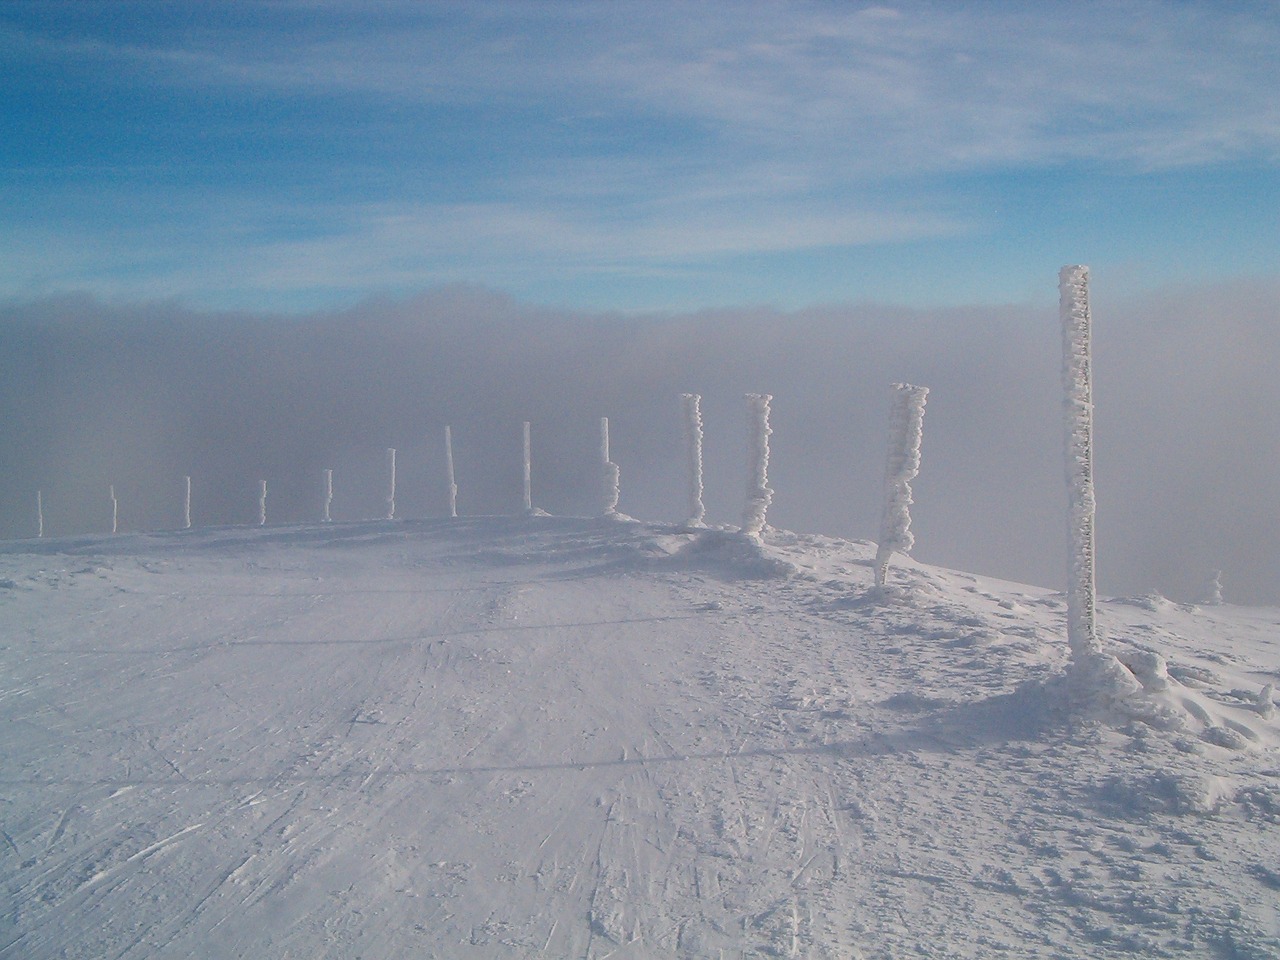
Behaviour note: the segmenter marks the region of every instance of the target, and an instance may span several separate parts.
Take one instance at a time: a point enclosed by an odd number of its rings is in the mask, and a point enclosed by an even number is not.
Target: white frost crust
[[[531,423],[527,421],[522,424],[523,430],[523,508],[526,514],[533,514],[531,482]]]
[[[457,518],[457,494],[458,490],[455,477],[452,443],[451,426],[445,425],[445,456],[449,514],[451,518]]]
[[[918,475],[920,467],[924,409],[929,388],[896,382],[893,387],[889,432],[890,436],[885,477],[885,494],[875,568],[877,586],[884,587],[892,551],[909,554],[914,544],[914,537],[910,529],[910,506],[913,502],[910,482]]]
[[[747,394],[746,398],[748,407],[748,426],[749,434],[747,495],[743,515],[742,532],[756,538],[760,537],[765,527],[767,511],[771,503],[774,491],[768,486],[769,438],[772,432],[769,426],[770,404],[773,396],[766,394]]]
[[[396,448],[387,448],[386,453],[388,473],[389,477],[387,499],[387,511],[386,520],[393,520],[395,515],[396,471]]]
[[[333,495],[333,469],[323,469],[323,499],[322,522],[327,523],[332,522],[331,517],[331,506]]]
[[[1063,346],[1064,419],[1066,446],[1066,475],[1069,493],[1069,521],[1068,642],[1073,661],[1078,665],[1102,653],[1096,625],[1095,520],[1096,507],[1093,480],[1092,431],[1091,318],[1088,297],[1088,268],[1084,266],[1063,266],[1059,275],[1060,306]]]
[[[705,506],[703,502],[703,423],[700,408],[700,394],[682,394],[682,402],[685,446],[687,459],[689,514],[686,525],[690,527],[705,527]]]
[[[609,422],[607,417],[600,417],[600,446],[602,493],[602,516],[616,516],[620,493],[620,467],[610,460],[609,439]]]

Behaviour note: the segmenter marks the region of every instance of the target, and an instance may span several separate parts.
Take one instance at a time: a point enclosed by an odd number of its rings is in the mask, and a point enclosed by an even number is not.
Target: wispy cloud
[[[152,288],[192,276],[183,293],[238,283],[242,295],[280,295],[285,287],[248,287],[249,280],[363,290],[465,277],[497,284],[522,270],[579,277],[595,270],[691,270],[714,259],[890,245],[980,236],[1002,222],[963,179],[1097,169],[1113,176],[1230,165],[1273,170],[1280,155],[1280,8],[1191,2],[894,4],[860,6],[837,0],[749,0],[717,6],[662,0],[469,0],[458,2],[300,0],[183,7],[123,1],[110,7],[51,1],[0,10],[0,48],[15,70],[38,67],[112,93],[87,107],[91,128],[63,139],[78,117],[52,114],[32,121],[44,151],[11,146],[0,157],[9,174],[8,290],[58,289],[47,284],[129,287],[141,272],[107,265],[114,259],[153,263]],[[39,202],[86,183],[101,196],[48,216]],[[181,264],[168,253],[197,246],[202,254]],[[113,97],[136,113],[109,116]],[[133,251],[102,237],[134,237]],[[1023,244],[1006,229],[1005,248]]]
[[[244,14],[191,31],[123,31],[114,37],[50,36],[25,28],[21,40],[51,56],[108,58],[137,66],[172,84],[234,84],[271,95],[353,93],[428,103],[495,104],[508,109],[560,107],[566,115],[636,112],[697,124],[705,135],[728,143],[766,145],[803,157],[814,152],[864,172],[890,174],[907,164],[923,170],[972,169],[983,165],[1087,159],[1150,167],[1280,155],[1280,110],[1273,92],[1280,86],[1280,11],[1263,4],[1132,2],[1059,5],[996,3],[945,5],[918,2],[861,7],[833,0],[745,0],[727,9],[667,0],[521,3],[474,0],[467,3],[385,2],[362,8],[346,3],[241,4]]]

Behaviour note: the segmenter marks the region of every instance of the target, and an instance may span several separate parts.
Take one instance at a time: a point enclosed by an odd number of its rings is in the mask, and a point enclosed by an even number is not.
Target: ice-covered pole
[[[684,437],[687,461],[689,516],[687,527],[704,527],[705,509],[703,501],[703,423],[700,408],[700,394],[682,394]]]
[[[1069,493],[1069,578],[1067,594],[1069,647],[1074,662],[1078,665],[1102,652],[1096,626],[1095,517],[1092,448],[1093,413],[1091,359],[1091,317],[1088,296],[1088,268],[1084,266],[1063,266],[1059,275],[1060,309],[1063,343],[1063,370],[1067,484]]]
[[[531,423],[526,420],[523,424],[523,508],[526,513],[532,513],[533,509],[532,502],[531,477]]]
[[[911,484],[920,470],[923,416],[929,388],[897,382],[894,386],[890,415],[889,442],[885,478],[885,493],[875,567],[875,580],[878,587],[885,586],[891,554],[895,551],[908,554],[914,545],[909,508],[913,502]]]
[[[260,481],[259,508],[259,526],[265,525],[266,521],[267,485],[266,479]]]
[[[454,467],[451,428],[446,425],[445,430],[445,459],[448,494],[449,515],[452,519],[457,517],[457,488]]]
[[[191,519],[191,509],[192,487],[190,476],[185,476],[184,515],[184,529],[190,529],[192,524]]]
[[[600,446],[603,516],[616,516],[620,493],[620,467],[610,460],[609,437],[609,422],[607,417],[600,417]]]
[[[767,511],[771,503],[773,491],[768,485],[769,439],[771,432],[769,422],[771,394],[747,394],[748,420],[748,477],[746,501],[743,514],[742,532],[756,538],[761,536],[765,527]]]
[[[323,487],[322,514],[322,522],[327,523],[332,522],[331,513],[331,505],[333,497],[333,469],[326,468],[322,471]]]
[[[1210,579],[1205,599],[1203,602],[1207,605],[1219,606],[1224,604],[1222,580],[1222,570],[1214,570]]]
[[[392,520],[395,516],[396,465],[396,448],[387,448],[386,453],[388,476],[388,491],[386,499],[387,507],[386,520]]]
[[[113,485],[109,485],[109,498],[111,506],[111,530],[112,534],[118,533],[118,503]]]
[[[43,538],[44,534],[44,520],[43,509],[42,490],[37,490],[37,534],[38,538]]]

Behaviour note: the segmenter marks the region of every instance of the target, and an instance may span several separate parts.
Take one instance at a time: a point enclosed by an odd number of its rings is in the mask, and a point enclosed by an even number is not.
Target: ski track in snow
[[[1280,957],[1280,731],[1258,691],[1280,679],[1280,610],[1182,606],[1156,596],[1106,601],[1098,613],[1105,642],[1128,664],[1156,652],[1168,662],[1168,701],[1185,707],[1174,726],[1073,719],[1054,694],[1067,657],[1062,595],[902,560],[884,594],[872,590],[874,545],[766,530],[763,545],[731,533],[617,521],[521,517],[220,530],[0,544],[0,828],[0,958],[605,957]]]

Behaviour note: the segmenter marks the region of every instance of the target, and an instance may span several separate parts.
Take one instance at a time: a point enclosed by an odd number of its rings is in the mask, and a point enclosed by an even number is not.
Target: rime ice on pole
[[[533,511],[531,489],[531,423],[526,420],[523,424],[523,508],[525,513],[530,515]]]
[[[111,531],[113,535],[118,533],[118,503],[113,485],[109,485],[109,497],[111,505]]]
[[[259,508],[259,525],[264,526],[266,522],[267,480],[260,480]]]
[[[42,490],[37,490],[37,538],[44,538],[44,520],[43,507]]]
[[[445,426],[445,459],[448,494],[449,517],[457,518],[457,494],[458,490],[455,478],[451,430],[450,426]]]
[[[600,417],[600,447],[602,486],[603,516],[616,516],[618,503],[620,498],[620,467],[610,460],[609,439],[609,422],[607,417]]]
[[[331,505],[333,497],[333,470],[327,468],[323,470],[323,491],[322,514],[322,522],[327,523],[332,522],[331,513]]]
[[[1093,481],[1092,432],[1091,317],[1088,298],[1088,268],[1084,266],[1063,266],[1059,275],[1060,309],[1063,343],[1063,376],[1067,482],[1069,493],[1069,528],[1068,641],[1073,660],[1079,661],[1102,652],[1097,633],[1094,524],[1096,506]]]
[[[392,521],[395,517],[396,468],[396,448],[387,448],[386,454],[389,479],[388,492],[386,500],[387,506],[387,514],[385,519]]]
[[[758,539],[762,534],[766,524],[766,516],[774,492],[768,485],[769,437],[772,431],[769,426],[770,404],[773,396],[766,394],[747,394],[749,436],[747,497],[743,515],[742,532]]]
[[[914,544],[914,537],[911,531],[909,507],[913,502],[910,483],[918,475],[921,461],[922,423],[929,388],[897,382],[894,386],[890,417],[890,436],[885,478],[885,494],[875,567],[876,586],[885,586],[890,558],[894,551],[908,555]]]
[[[703,424],[700,408],[700,394],[682,394],[682,403],[685,445],[687,460],[689,514],[686,526],[698,528],[705,526],[705,507],[703,501]]]
[[[1094,520],[1096,506],[1093,481],[1092,430],[1091,317],[1088,296],[1088,267],[1064,265],[1059,274],[1060,310],[1063,344],[1063,368],[1066,474],[1069,496],[1069,579],[1067,593],[1067,622],[1071,667],[1070,681],[1072,697],[1079,703],[1111,704],[1143,689],[1138,677],[1112,656],[1103,652],[1097,629]]]
[[[191,476],[184,477],[185,485],[184,508],[184,529],[190,529],[192,524],[191,521],[191,497],[192,493]]]

